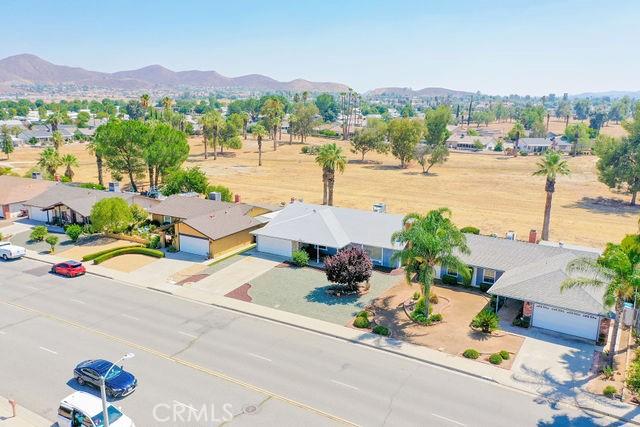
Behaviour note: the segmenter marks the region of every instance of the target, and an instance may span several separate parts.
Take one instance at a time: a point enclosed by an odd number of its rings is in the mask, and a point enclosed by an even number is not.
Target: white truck
[[[0,257],[4,260],[15,259],[20,258],[26,255],[26,251],[24,247],[19,246],[15,245],[8,241],[0,241]]]

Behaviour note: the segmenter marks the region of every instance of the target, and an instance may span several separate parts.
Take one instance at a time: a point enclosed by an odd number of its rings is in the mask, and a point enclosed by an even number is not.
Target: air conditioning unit
[[[385,213],[386,211],[386,205],[383,203],[377,203],[373,204],[373,211],[377,213]]]
[[[222,196],[220,192],[210,192],[208,198],[211,200],[218,201],[222,201]]]
[[[36,179],[41,180],[42,178],[42,174],[39,172],[32,172],[31,177],[33,178],[31,179]]]
[[[514,231],[508,231],[505,236],[507,240],[516,240],[517,235],[516,234]]]

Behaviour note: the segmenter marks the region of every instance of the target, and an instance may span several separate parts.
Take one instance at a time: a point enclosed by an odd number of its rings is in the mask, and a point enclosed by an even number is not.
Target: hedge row
[[[86,255],[82,257],[82,261],[90,261],[103,255],[112,252],[116,250],[127,248],[135,248],[142,247],[142,245],[138,244],[134,244],[136,245],[130,245],[118,247],[107,249]]]
[[[128,254],[140,254],[160,258],[164,257],[164,253],[159,250],[142,247],[130,247],[128,248],[123,248],[114,250],[102,255],[98,257],[93,260],[94,264],[99,264],[107,260],[117,256]]]

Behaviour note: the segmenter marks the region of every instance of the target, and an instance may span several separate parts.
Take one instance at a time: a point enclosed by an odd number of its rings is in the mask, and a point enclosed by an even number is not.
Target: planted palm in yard
[[[570,175],[570,170],[566,161],[562,160],[562,154],[556,151],[549,150],[537,164],[538,169],[532,175],[547,177],[545,186],[546,196],[542,235],[542,240],[549,240],[550,220],[553,194],[555,191],[555,186],[557,175]]]
[[[333,196],[335,180],[335,172],[337,171],[341,173],[346,169],[347,159],[342,150],[337,144],[331,143],[322,145],[316,158],[316,163],[322,167],[323,171],[323,205],[333,205]]]
[[[413,277],[422,285],[423,295],[430,295],[431,286],[435,276],[435,265],[441,265],[456,270],[466,279],[469,275],[469,270],[465,263],[458,257],[459,253],[466,254],[470,252],[464,235],[450,219],[451,211],[445,207],[430,212],[425,215],[414,213],[406,215],[403,220],[403,229],[396,232],[392,235],[392,241],[401,245],[403,249],[394,253],[393,260],[399,260],[405,271],[406,280],[410,283]],[[425,300],[424,315],[429,316],[429,299]]]

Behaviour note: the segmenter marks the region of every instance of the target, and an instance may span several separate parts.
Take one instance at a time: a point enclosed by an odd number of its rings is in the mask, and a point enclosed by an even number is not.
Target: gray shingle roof
[[[391,235],[402,228],[402,215],[378,213],[354,209],[294,202],[288,205],[281,211],[264,228],[254,231],[253,234],[272,237],[337,248],[341,248],[351,243],[355,243],[391,249],[398,249],[397,245],[391,244]]]

